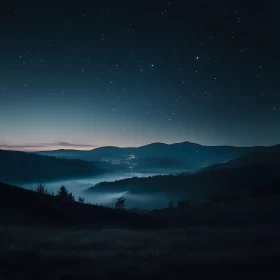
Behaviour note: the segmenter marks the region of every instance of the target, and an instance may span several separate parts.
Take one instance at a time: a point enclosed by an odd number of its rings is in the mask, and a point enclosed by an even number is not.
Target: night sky
[[[86,149],[107,145],[122,146],[138,146],[154,142],[170,143],[188,141],[209,145],[234,145],[238,146],[271,145],[280,143],[280,91],[279,70],[280,62],[279,17],[276,2],[268,1],[227,0],[165,1],[101,1],[8,1],[0,10],[1,51],[0,56],[0,149],[39,150],[63,148]]]

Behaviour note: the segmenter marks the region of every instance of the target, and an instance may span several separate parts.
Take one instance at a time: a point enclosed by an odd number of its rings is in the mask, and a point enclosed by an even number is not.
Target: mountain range
[[[183,168],[187,170],[197,169],[214,164],[226,162],[246,154],[264,149],[266,147],[243,147],[221,146],[205,146],[188,142],[183,142],[174,144],[154,143],[139,147],[130,148],[106,147],[97,148],[89,151],[67,150],[42,151],[36,153],[41,155],[52,156],[71,159],[78,159],[88,161],[98,161],[122,165],[127,164],[131,167],[143,169],[146,164],[150,168],[172,168],[174,169]]]
[[[278,192],[276,185],[279,181],[280,167],[279,161],[280,155],[280,145],[269,147],[242,147],[220,146],[205,146],[188,142],[171,144],[155,143],[137,148],[103,147],[88,151],[68,150],[60,150],[31,153],[0,150],[0,181],[12,184],[39,181],[47,182],[52,180],[67,179],[75,179],[79,177],[91,177],[106,171],[111,171],[125,169],[153,172],[157,170],[164,169],[171,172],[163,172],[159,174],[177,173],[178,175],[171,175],[126,179],[113,182],[103,182],[87,190],[87,194],[102,193],[111,193],[120,194],[125,193],[131,195],[136,199],[136,195],[155,194],[164,195],[168,198],[175,199],[183,198],[195,201],[205,201],[216,195],[226,196],[235,195],[252,195],[262,192]]]

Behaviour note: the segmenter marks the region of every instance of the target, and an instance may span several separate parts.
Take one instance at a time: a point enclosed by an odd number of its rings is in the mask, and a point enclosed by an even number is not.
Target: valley
[[[49,191],[52,192],[57,193],[58,189],[63,185],[77,198],[80,196],[85,198],[86,202],[108,206],[113,207],[115,202],[117,198],[123,195],[127,196],[127,207],[131,208],[134,207],[148,208],[161,207],[168,205],[169,198],[165,197],[162,201],[159,196],[155,196],[154,194],[148,194],[148,193],[144,196],[135,196],[131,195],[125,191],[113,191],[109,193],[106,191],[92,194],[87,190],[98,184],[104,182],[111,182],[118,181],[135,177],[139,178],[143,178],[151,176],[162,175],[166,175],[171,173],[152,173],[154,172],[146,173],[139,173],[120,171],[114,171],[112,172],[108,172],[97,175],[92,176],[57,180],[44,182]],[[34,181],[29,183],[18,183],[17,185],[25,189],[34,189],[38,183],[38,181]],[[179,173],[182,170],[178,170]]]

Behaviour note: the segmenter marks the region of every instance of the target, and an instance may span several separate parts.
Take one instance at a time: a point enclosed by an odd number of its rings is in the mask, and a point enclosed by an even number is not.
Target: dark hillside
[[[10,151],[0,150],[0,180],[2,181],[15,183],[20,182],[33,182],[37,180],[41,180],[45,181],[63,178],[68,178],[82,176],[88,176],[96,174],[102,172],[102,169],[96,166],[92,163],[80,160],[71,160],[44,156],[22,152],[14,151]]]
[[[233,196],[246,197],[260,195],[270,195],[280,193],[280,153],[278,149],[273,149],[269,148],[265,151],[252,153],[226,163],[203,169],[199,172],[195,173],[188,173],[176,175],[170,175],[156,176],[145,178],[132,178],[111,182],[102,182],[87,190],[92,193],[103,192],[128,192],[134,194],[143,194],[160,193],[169,195],[171,199],[179,199],[184,198],[196,202],[210,201],[215,196]]]
[[[265,148],[267,149],[245,155],[225,163],[220,164],[216,164],[208,167],[204,170],[215,170],[222,169],[237,168],[252,165],[260,164],[268,166],[280,168],[280,146],[274,146],[276,147]]]
[[[1,197],[0,208],[2,214],[0,220],[2,224],[7,224],[38,225],[45,226],[49,225],[64,226],[76,226],[105,227],[112,227],[119,226],[141,228],[153,228],[154,223],[146,216],[125,211],[118,211],[113,209],[85,204],[81,204],[74,202],[63,202],[58,197],[54,197],[38,193],[12,186],[0,183],[0,189]]]
[[[280,176],[279,170],[280,169],[260,164],[258,165],[254,165],[231,169],[215,170],[209,170],[193,174],[188,174],[155,176],[146,178],[132,178],[111,182],[102,182],[87,190],[92,193],[103,192],[128,192],[136,194],[145,193],[162,193],[169,194],[171,198],[180,196],[187,199],[195,201],[203,201],[211,199],[212,196],[217,194],[222,195],[233,195],[231,194],[246,196],[256,195],[261,193],[268,194],[279,192]]]

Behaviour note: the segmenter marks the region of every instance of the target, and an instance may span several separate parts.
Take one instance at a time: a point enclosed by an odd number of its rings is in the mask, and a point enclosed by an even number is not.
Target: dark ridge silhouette
[[[206,168],[208,170],[224,169],[231,168],[239,168],[237,167],[247,166],[255,164],[263,164],[269,166],[280,168],[280,145],[272,147],[260,151],[259,152],[251,153],[230,161],[226,163],[213,165]]]
[[[170,226],[180,227],[181,226],[187,227],[194,226],[219,226],[223,227],[230,226],[257,226],[262,227],[276,225],[274,226],[279,226],[280,205],[279,201],[280,199],[280,194],[275,194],[271,195],[264,195],[247,197],[243,198],[237,196],[233,197],[225,197],[218,202],[211,201],[195,205],[188,205],[188,207],[179,207],[152,210],[149,214],[154,218],[163,221]]]
[[[86,161],[65,159],[43,156],[24,152],[0,150],[0,180],[10,183],[29,182],[54,180],[52,179],[72,178],[82,176],[88,176],[100,173],[103,170],[92,163]]]
[[[29,225],[52,226],[83,226],[100,228],[101,227],[116,227],[139,228],[155,228],[160,225],[147,216],[130,212],[125,210],[121,211],[109,208],[81,203],[70,201],[72,200],[64,200],[59,197],[38,193],[2,183],[0,181],[0,190],[1,196],[0,209],[3,214],[0,218],[1,225],[7,224],[5,225],[13,224],[26,226]]]

